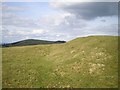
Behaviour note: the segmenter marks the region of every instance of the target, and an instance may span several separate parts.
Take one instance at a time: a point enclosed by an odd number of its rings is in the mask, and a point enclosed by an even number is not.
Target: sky
[[[0,28],[2,28],[2,42],[5,43],[9,43],[18,41],[26,39],[31,39],[50,40],[50,41],[63,40],[68,41],[74,39],[78,37],[82,37],[94,35],[109,35],[114,36],[118,35],[118,3],[116,2],[63,2],[51,1],[47,0],[46,2],[3,2],[2,5],[2,15],[2,22]]]

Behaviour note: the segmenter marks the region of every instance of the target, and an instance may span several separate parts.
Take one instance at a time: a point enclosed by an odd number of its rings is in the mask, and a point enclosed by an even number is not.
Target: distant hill
[[[6,47],[19,46],[24,46],[33,45],[46,44],[56,44],[65,43],[67,41],[50,41],[42,40],[30,39],[26,39],[28,40],[24,40],[12,43],[4,44],[3,43],[2,47]]]

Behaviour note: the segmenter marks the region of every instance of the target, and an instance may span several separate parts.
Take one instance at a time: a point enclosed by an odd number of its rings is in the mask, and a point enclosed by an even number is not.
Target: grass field
[[[114,88],[118,87],[118,37],[116,36],[90,36],[88,37],[78,38],[63,44],[45,45],[24,46],[18,47],[13,47],[3,48],[2,58],[2,66],[3,64],[2,71],[3,79],[2,84],[3,88],[7,88],[11,87],[18,88],[48,88]]]

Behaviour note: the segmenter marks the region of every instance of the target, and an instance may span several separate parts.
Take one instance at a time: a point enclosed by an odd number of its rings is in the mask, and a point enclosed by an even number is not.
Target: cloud
[[[34,28],[39,27],[41,26],[37,24],[37,21],[32,19],[25,16],[21,16],[11,13],[3,13],[2,16],[2,26],[7,26],[5,27],[10,26],[14,26],[19,28],[21,27],[30,28]]]
[[[65,14],[66,13],[70,13],[71,15],[64,18],[62,23],[61,23],[56,27],[54,27],[55,32],[60,32],[70,36],[70,38],[66,40],[70,40],[78,36],[79,37],[83,36],[96,35],[117,35],[118,31],[117,25],[118,27],[118,3],[116,2],[66,2],[62,1],[60,2],[54,2],[51,4],[50,5],[54,7],[52,8],[57,8],[59,10],[63,10]]]
[[[38,19],[39,26],[41,23],[39,22],[42,22],[42,25],[48,26],[52,27],[50,26],[56,26],[62,23],[66,17],[68,17],[72,16],[72,14],[65,12],[59,12],[59,13],[52,15],[46,15],[42,17],[40,17],[39,21]]]
[[[3,0],[0,2],[48,2],[48,0]]]
[[[19,14],[16,12],[22,13],[20,9],[20,12],[19,10],[18,8],[17,12],[15,11],[17,10],[13,10],[9,12],[4,12],[2,15],[3,23],[2,21],[3,29],[3,41],[5,42],[9,42],[18,41],[24,39],[32,38],[36,39],[51,40],[64,40],[68,41],[73,39],[77,37],[82,37],[92,35],[117,35],[118,31],[117,25],[118,25],[117,7],[117,3],[93,3],[95,2],[86,3],[80,2],[82,3],[74,2],[75,3],[69,2],[70,3],[64,2],[60,2],[54,7],[51,8],[55,10],[56,11],[57,9],[57,13],[49,12],[53,14],[51,14],[40,16],[39,19],[36,20],[32,18],[28,17],[26,17],[26,15],[22,14],[24,15]],[[41,12],[43,11],[38,11],[38,13]]]
[[[15,6],[9,6],[4,3],[3,3],[1,7],[3,12],[20,12],[21,11],[22,12],[26,10],[28,9],[26,7],[22,7],[21,5],[21,7]]]
[[[2,6],[2,25],[11,25],[21,27],[37,27],[38,26],[36,22],[32,19],[26,16],[18,14],[17,12],[21,13],[19,12],[23,13],[27,8],[26,7],[16,6],[7,5],[5,2]]]
[[[53,35],[49,36],[49,37],[54,39],[53,37],[57,37],[55,38],[59,39],[61,38],[63,41],[63,38],[68,41],[73,39],[77,37],[82,37],[92,35],[118,35],[118,19],[116,15],[114,16],[110,16],[98,17],[94,19],[89,20],[77,18],[77,17],[73,15],[71,16],[66,16],[63,20],[62,18],[62,22],[58,25],[57,26],[53,25],[52,27],[48,28],[49,29],[49,33]],[[57,21],[57,18],[56,19]]]
[[[88,35],[110,35],[115,36],[113,35],[118,35],[118,18],[115,16],[111,16],[107,17],[99,17],[95,19],[88,22],[88,26],[83,29],[86,31],[86,35],[88,32]],[[102,20],[106,21],[104,22],[100,20]]]
[[[12,42],[17,40],[17,41],[22,39],[31,38],[34,36],[41,35],[47,32],[47,30],[43,29],[37,22],[37,20],[32,20],[34,19],[29,17],[19,14],[20,13],[24,13],[20,11],[24,11],[22,7],[21,9],[21,6],[14,6],[8,5],[4,5],[2,16],[2,40],[5,42],[10,42],[10,41]],[[20,12],[18,13],[16,12]]]
[[[119,2],[119,0],[2,0],[2,2],[50,2],[48,1],[56,2],[54,1],[63,2]]]
[[[49,31],[42,29],[36,29],[34,30],[30,33],[35,34],[43,34]]]
[[[45,33],[45,30],[41,29],[37,29],[35,30],[28,30],[30,31],[26,30],[18,30],[14,31],[14,32],[13,34],[13,31],[9,32],[10,33],[13,35],[15,33],[15,34],[19,35],[17,34],[22,35],[30,35],[39,34],[37,35]]]
[[[54,1],[53,4],[50,5],[54,5],[52,6],[56,7],[70,13],[75,14],[78,18],[89,19],[93,19],[97,17],[102,17],[107,16],[118,15],[118,3],[116,2],[83,2],[81,3],[77,2],[79,3],[73,2],[74,3],[70,2],[56,2],[57,4],[55,5]]]
[[[7,36],[11,35],[9,36],[16,35],[23,35],[21,36],[26,35],[36,35],[43,34],[47,32],[48,32],[48,31],[44,29],[38,28],[34,29],[36,28],[30,28],[18,27],[20,28],[13,26],[6,26],[8,27],[4,26],[3,25],[2,30],[4,35],[9,35]]]
[[[36,22],[32,19],[28,18],[24,16],[21,16],[10,13],[3,13],[2,16],[3,14],[2,19],[2,25],[11,25],[21,27],[37,27],[38,26]]]
[[[39,38],[45,39],[41,37],[46,37],[47,35],[46,34],[48,31],[44,29],[38,28],[30,28],[20,27],[18,28],[17,26],[13,26],[9,25],[10,26],[3,26],[2,29],[2,36],[3,42],[12,42],[21,40],[31,38],[38,38],[41,39]]]
[[[60,2],[64,3],[63,2],[65,3],[68,2],[66,3],[71,2],[75,3],[82,2],[119,2],[119,0],[51,0],[51,2]]]

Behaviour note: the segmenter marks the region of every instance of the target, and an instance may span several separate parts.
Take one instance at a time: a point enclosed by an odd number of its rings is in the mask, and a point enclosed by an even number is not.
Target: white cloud
[[[62,1],[56,0],[52,0],[50,3],[51,6],[55,8],[60,8],[66,6],[70,6],[78,3],[80,1],[76,2],[72,2],[72,3],[68,1],[64,1],[60,0]]]
[[[37,29],[35,30],[34,30],[30,33],[33,34],[42,34],[49,31],[42,29]]]
[[[5,12],[9,12],[18,11],[16,12],[20,11],[18,12],[23,11],[27,9],[26,7],[22,7],[12,6],[8,6],[3,3],[2,6],[2,11]]]
[[[3,29],[3,36],[5,34],[9,36],[16,35],[23,35],[21,36],[26,35],[32,35],[43,34],[47,32],[47,30],[41,29],[37,29],[33,30],[29,28],[26,29],[25,27],[22,31],[22,28],[19,27],[19,29],[14,27],[15,26],[12,27],[10,27],[15,29],[11,30],[13,29],[9,30],[7,29],[9,28]],[[29,29],[29,30],[28,31],[28,29]]]
[[[40,18],[37,23],[38,23],[39,26],[41,24],[40,21],[41,23],[42,21],[42,25],[47,26],[57,26],[62,23],[65,19],[67,17],[73,16],[72,15],[72,14],[67,12],[61,11],[59,11],[61,12],[53,15],[46,15]]]
[[[32,19],[25,16],[22,16],[16,15],[12,13],[3,13],[2,16],[2,25],[9,25],[21,27],[39,27],[35,21],[35,20]]]

